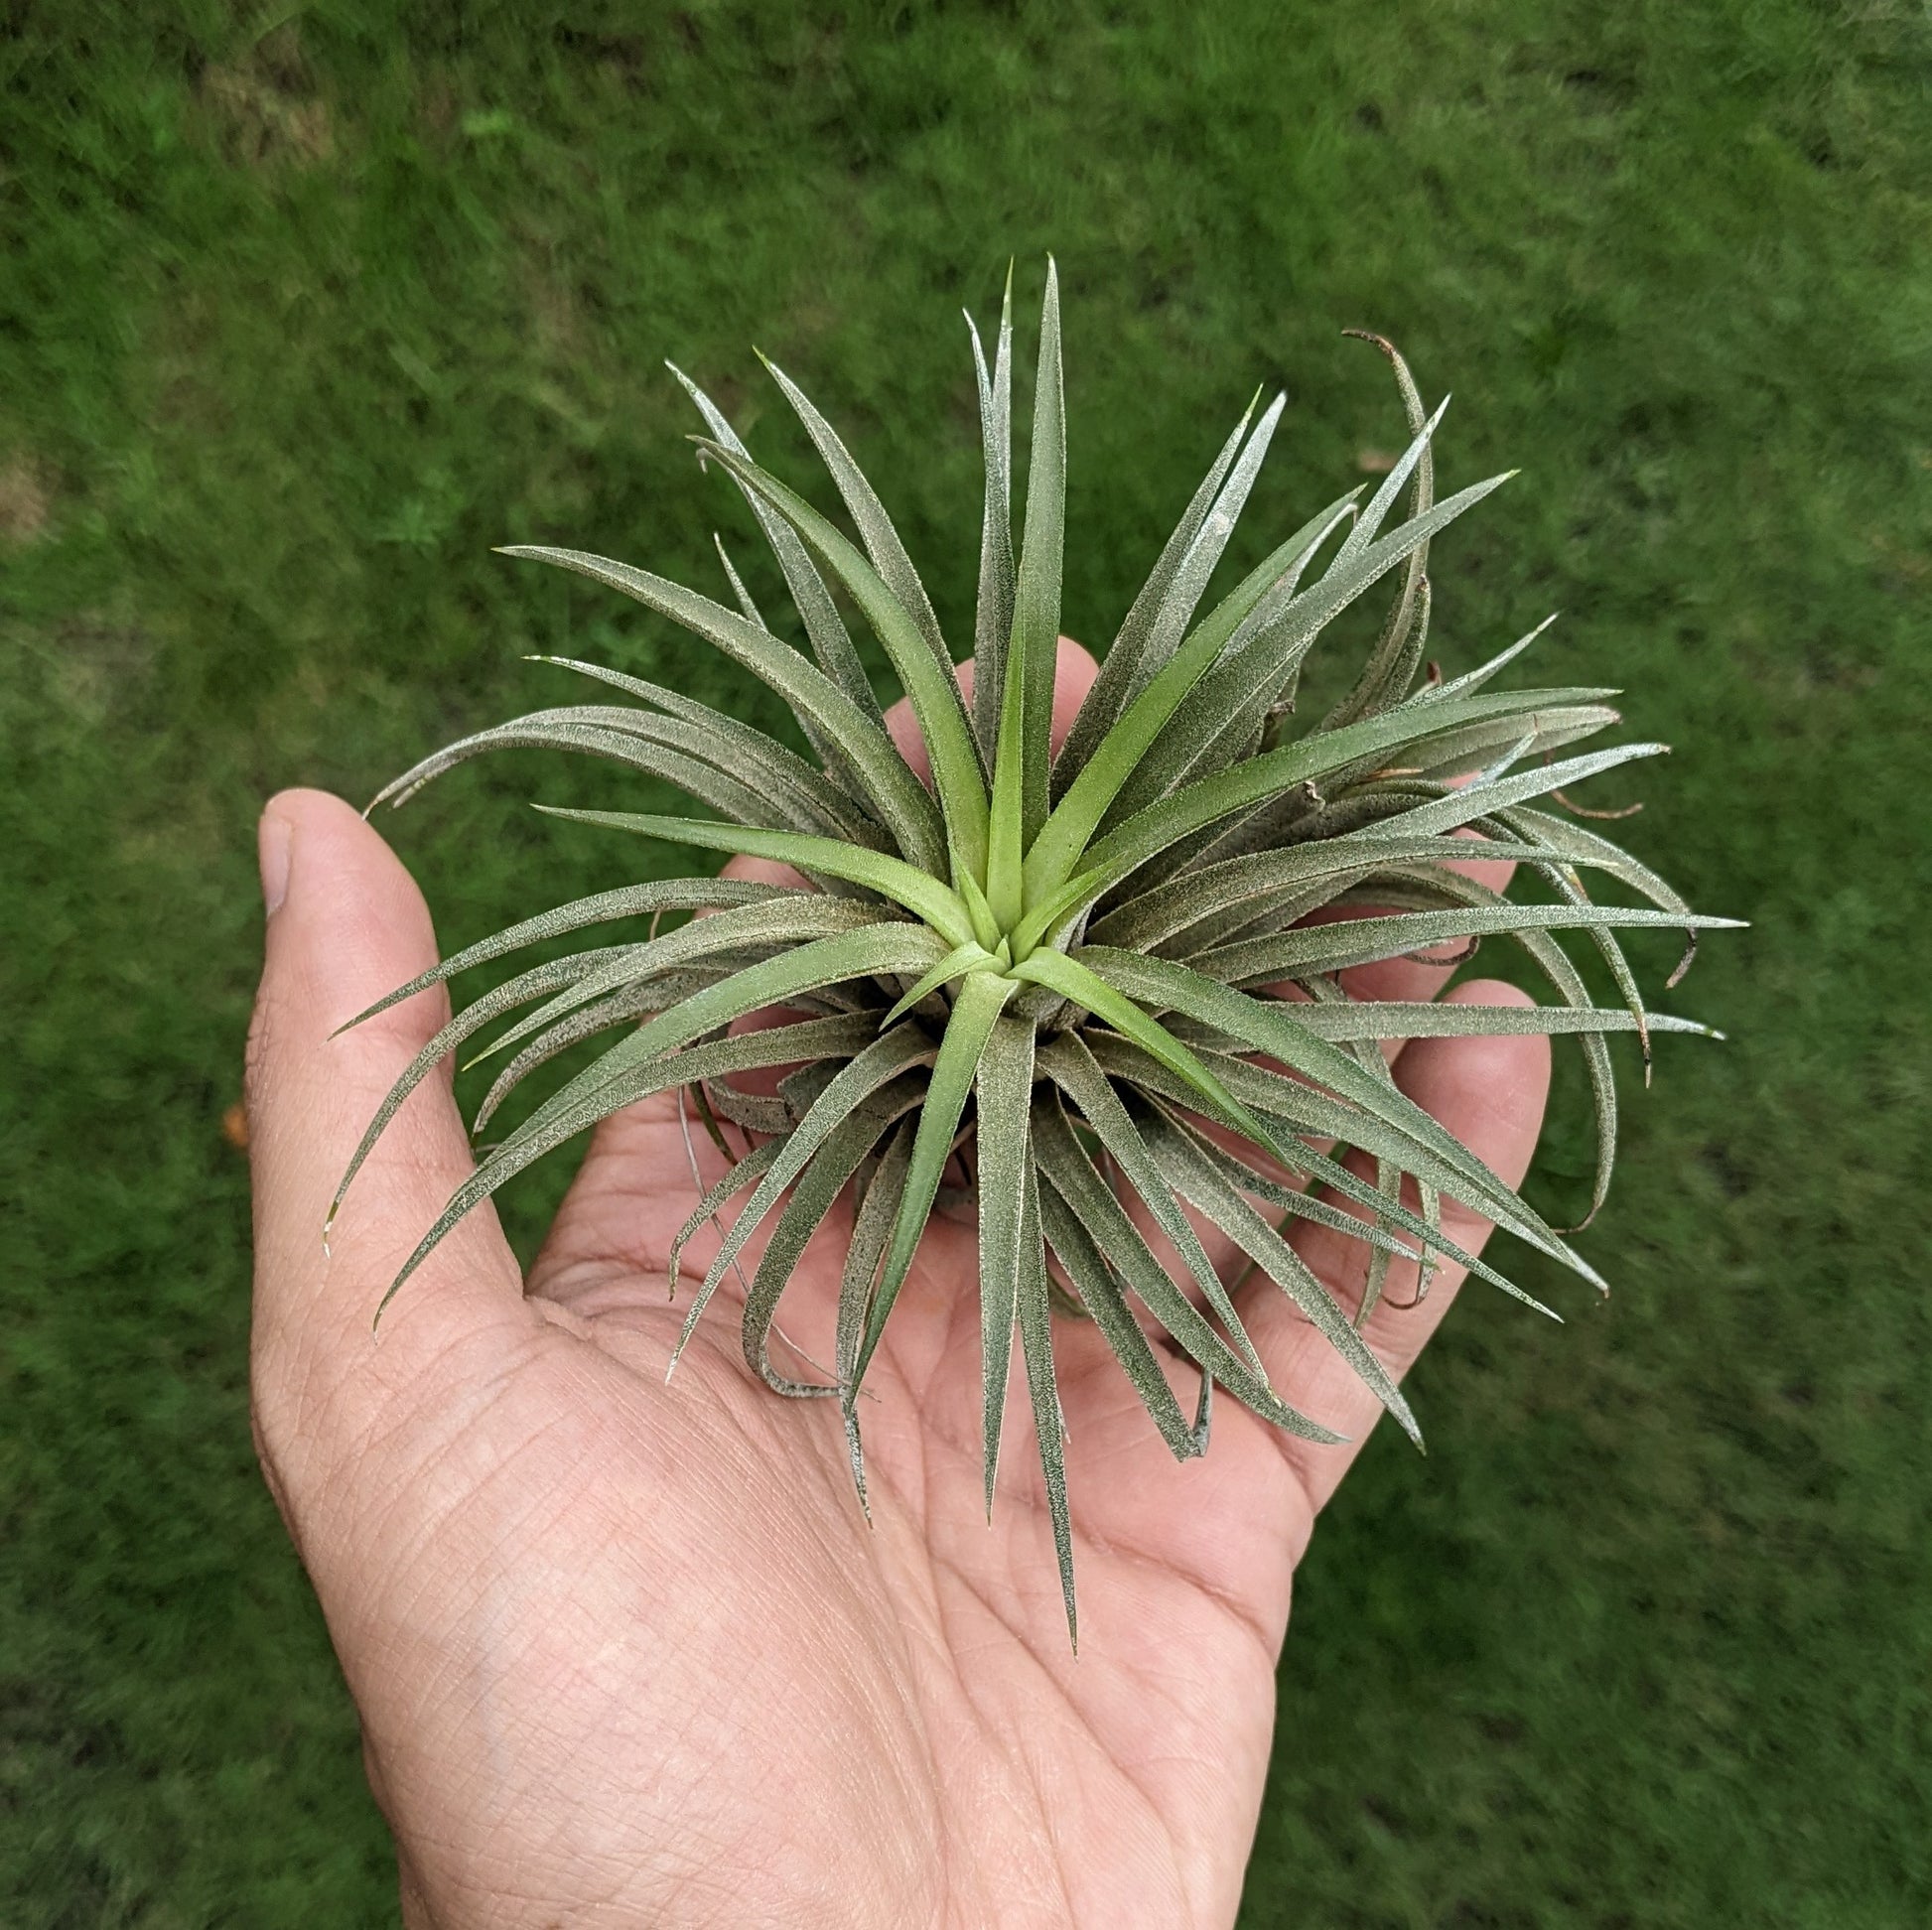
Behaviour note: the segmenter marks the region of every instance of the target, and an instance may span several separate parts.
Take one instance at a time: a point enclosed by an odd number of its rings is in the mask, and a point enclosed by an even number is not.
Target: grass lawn
[[[0,998],[11,1029],[0,1105],[0,1918],[25,1930],[392,1923],[393,1867],[323,1626],[252,1463],[244,1391],[248,1240],[244,1162],[226,1137],[258,945],[251,821],[267,790],[297,780],[364,795],[434,742],[551,699],[528,649],[600,650],[772,724],[769,707],[662,624],[491,543],[577,541],[715,588],[711,525],[745,531],[729,488],[693,480],[668,354],[714,388],[779,470],[808,474],[753,342],[804,380],[885,490],[953,636],[969,635],[979,488],[962,302],[989,316],[1011,253],[1029,305],[1050,246],[1065,282],[1070,429],[1068,627],[1101,644],[1219,439],[1258,381],[1290,396],[1251,544],[1351,484],[1402,432],[1384,364],[1340,329],[1381,328],[1454,403],[1441,447],[1449,485],[1518,463],[1527,474],[1438,548],[1436,653],[1452,673],[1560,608],[1536,680],[1624,685],[1631,734],[1674,742],[1626,834],[1703,907],[1755,921],[1711,943],[1674,1007],[1725,1028],[1729,1045],[1663,1040],[1655,1091],[1626,1080],[1626,1161],[1586,1251],[1617,1288],[1603,1307],[1530,1257],[1518,1277],[1574,1316],[1558,1328],[1473,1290],[1416,1380],[1431,1457],[1382,1431],[1314,1543],[1283,1663],[1280,1737],[1242,1921],[1246,1926],[1881,1930],[1932,1919],[1932,1555],[1928,1553],[1928,1010],[1905,961],[1932,890],[1921,775],[1932,718],[1932,26],[1909,0],[1450,0],[1329,8],[1303,0],[663,9],[598,0],[16,0],[0,17]],[[635,854],[527,812],[527,795],[615,800],[608,775],[517,757],[467,767],[391,824],[454,941],[617,878]],[[1588,1127],[1572,1080],[1532,1195],[1560,1211],[1584,1186]],[[527,1243],[563,1174],[516,1190],[508,1222]]]

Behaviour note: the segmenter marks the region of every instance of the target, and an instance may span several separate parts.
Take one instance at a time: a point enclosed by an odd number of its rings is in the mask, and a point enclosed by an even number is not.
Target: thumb
[[[384,841],[343,800],[315,790],[292,790],[271,798],[258,828],[266,918],[265,965],[248,1042],[247,1093],[255,1235],[253,1368],[257,1421],[272,1464],[279,1441],[341,1445],[379,1425],[392,1400],[422,1402],[428,1376],[477,1370],[476,1352],[499,1350],[535,1318],[523,1305],[517,1266],[487,1205],[453,1232],[384,1316],[378,1348],[370,1320],[389,1281],[475,1164],[447,1075],[432,1075],[411,1095],[361,1172],[325,1251],[323,1217],[352,1151],[391,1084],[448,1015],[448,997],[436,987],[336,1037],[338,1027],[437,961],[431,921],[418,889]]]

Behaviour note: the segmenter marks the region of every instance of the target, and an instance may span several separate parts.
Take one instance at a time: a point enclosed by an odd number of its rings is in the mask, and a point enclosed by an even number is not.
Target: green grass
[[[428,746],[559,689],[523,650],[605,648],[744,708],[751,686],[588,586],[489,555],[495,541],[581,541],[713,587],[712,522],[745,533],[728,487],[694,479],[667,353],[722,395],[781,471],[806,473],[751,343],[805,380],[886,490],[954,637],[967,635],[979,502],[962,302],[989,316],[1008,255],[1059,254],[1069,361],[1068,627],[1101,642],[1226,425],[1262,379],[1291,394],[1257,531],[1323,502],[1401,433],[1383,365],[1339,328],[1381,327],[1455,403],[1443,445],[1449,485],[1513,463],[1529,472],[1439,555],[1439,654],[1454,670],[1561,605],[1539,678],[1621,682],[1633,732],[1676,743],[1629,837],[1703,906],[1756,921],[1711,945],[1676,1004],[1733,1034],[1725,1048],[1666,1041],[1656,1091],[1627,1090],[1627,1164],[1587,1251],[1618,1288],[1600,1310],[1532,1259],[1520,1277],[1576,1314],[1561,1330],[1472,1295],[1417,1379],[1431,1458],[1379,1438],[1314,1543],[1284,1664],[1280,1736],[1243,1922],[1263,1926],[1896,1926],[1932,1917],[1932,1562],[1925,1539],[1928,1022],[1906,946],[1925,929],[1932,613],[1932,31],[1908,0],[1482,0],[1404,5],[853,6],[805,23],[779,8],[623,9],[590,0],[323,0],[268,8],[20,0],[0,33],[0,889],[10,930],[0,953],[0,1915],[26,1929],[393,1922],[391,1862],[322,1625],[253,1467],[245,1416],[246,1181],[219,1122],[234,1098],[257,941],[250,823],[267,789],[301,779],[363,795]],[[598,773],[511,758],[466,769],[392,824],[454,939],[615,878],[631,854],[523,809],[525,795],[618,802]],[[1587,1133],[1569,1090],[1535,1196],[1575,1198]],[[511,1203],[526,1242],[551,1196],[538,1180]]]

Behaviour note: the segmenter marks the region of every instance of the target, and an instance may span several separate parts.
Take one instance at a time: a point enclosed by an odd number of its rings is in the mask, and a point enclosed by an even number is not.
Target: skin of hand
[[[384,1286],[474,1162],[447,1076],[413,1095],[352,1190],[326,1257],[321,1221],[347,1155],[395,1075],[448,1012],[433,990],[337,1038],[340,1024],[437,958],[425,901],[388,845],[340,799],[298,790],[271,799],[260,826],[267,958],[247,1055],[256,1251],[252,1375],[256,1443],[270,1486],[317,1590],[362,1725],[368,1779],[396,1837],[404,1921],[414,1930],[505,1926],[1226,1925],[1235,1917],[1270,1752],[1276,1676],[1297,1561],[1379,1407],[1270,1283],[1244,1285],[1241,1310],[1279,1393],[1355,1444],[1322,1448],[1283,1436],[1223,1396],[1205,1458],[1174,1464],[1099,1334],[1081,1321],[1054,1322],[1082,1626],[1071,1653],[1024,1391],[1009,1401],[995,1521],[983,1516],[975,1239],[969,1223],[934,1221],[873,1364],[862,1409],[873,1525],[856,1505],[835,1403],[779,1400],[744,1367],[728,1281],[667,1386],[664,1372],[685,1309],[666,1302],[666,1248],[697,1197],[674,1099],[639,1105],[602,1125],[527,1281],[486,1205],[462,1223],[370,1331]],[[1548,1041],[1517,1036],[1413,1041],[1395,1059],[1399,1085],[1514,1184],[1528,1168],[1548,1089]],[[806,1354],[826,1360],[849,1217],[841,1206],[808,1250],[779,1317]],[[1457,1270],[1441,1273],[1421,1306],[1399,1267],[1365,1332],[1393,1370],[1409,1367],[1455,1295]],[[1347,1305],[1360,1295],[1365,1250],[1304,1227],[1296,1244]],[[1402,960],[1349,975],[1359,997],[1433,997],[1447,971]],[[1063,642],[1057,708],[1062,729],[1094,672],[1090,656]],[[1508,985],[1478,981],[1448,993],[1454,1001],[1527,1003]],[[1488,1226],[1449,1204],[1449,1236],[1478,1250]],[[724,1164],[695,1136],[707,1186]]]

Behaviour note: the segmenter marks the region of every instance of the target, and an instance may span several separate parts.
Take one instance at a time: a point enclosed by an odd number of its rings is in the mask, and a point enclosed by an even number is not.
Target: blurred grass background
[[[1733,1034],[1725,1048],[1666,1041],[1655,1092],[1628,1083],[1626,1165],[1587,1250],[1618,1288],[1599,1310],[1531,1259],[1522,1276],[1574,1316],[1560,1329],[1472,1294],[1418,1377],[1431,1458],[1378,1438],[1314,1544],[1286,1653],[1278,1749],[1242,1921],[1249,1926],[1895,1926],[1932,1921],[1932,1561],[1927,1552],[1927,1010],[1907,945],[1925,930],[1932,568],[1932,31],[1908,0],[1428,0],[1427,4],[621,6],[591,0],[11,1],[0,7],[0,997],[11,1036],[0,1075],[0,1917],[20,1927],[392,1923],[392,1864],[323,1628],[251,1461],[243,1389],[248,1250],[244,1161],[226,1138],[259,935],[250,826],[265,792],[301,780],[363,795],[434,742],[565,693],[520,651],[604,650],[773,723],[764,701],[659,622],[488,545],[564,539],[716,586],[710,528],[745,528],[729,489],[694,477],[667,354],[712,386],[778,468],[805,473],[753,342],[804,379],[882,484],[955,637],[968,632],[979,489],[962,302],[990,316],[1010,253],[1030,305],[1049,246],[1066,284],[1071,435],[1067,626],[1101,644],[1227,425],[1260,380],[1291,398],[1251,543],[1355,481],[1402,433],[1383,364],[1340,328],[1384,329],[1455,403],[1442,447],[1450,484],[1517,463],[1527,475],[1439,549],[1436,653],[1455,671],[1562,607],[1539,675],[1624,685],[1631,732],[1675,742],[1628,839],[1706,908],[1743,914],[1674,1000]],[[509,759],[466,768],[392,825],[453,941],[620,877],[635,854],[531,816],[527,795],[600,797],[597,771]],[[1570,1092],[1536,1184],[1559,1206],[1579,1191],[1587,1136]],[[559,1174],[511,1200],[517,1237],[540,1225]]]

